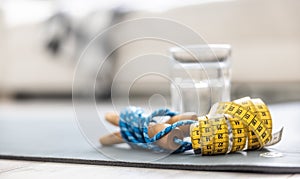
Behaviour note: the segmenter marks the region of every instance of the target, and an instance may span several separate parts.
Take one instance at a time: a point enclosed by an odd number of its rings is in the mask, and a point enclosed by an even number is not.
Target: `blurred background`
[[[40,99],[71,99],[74,71],[80,55],[90,40],[103,30],[117,23],[132,19],[147,17],[159,17],[171,19],[187,26],[200,34],[207,43],[224,43],[232,45],[232,78],[231,99],[245,96],[261,97],[268,103],[300,100],[300,1],[294,0],[191,0],[184,1],[174,0],[157,1],[135,0],[124,1],[118,0],[101,1],[97,0],[82,1],[78,0],[1,0],[0,5],[0,97],[1,101]],[[96,90],[97,99],[109,99],[111,83],[115,74],[128,60],[140,53],[159,52],[168,55],[168,46],[160,46],[152,42],[140,41],[123,47],[110,57],[102,77],[98,79],[100,85]],[[168,96],[170,92],[169,84],[162,79],[149,77],[138,81],[131,90],[130,93],[135,96],[146,96],[155,92],[158,85],[160,94]],[[91,60],[84,64],[81,77],[83,82],[93,80],[90,73],[95,70],[95,64],[99,63],[100,58],[114,41],[115,36],[112,34],[105,39],[105,43],[99,43],[93,51]],[[128,79],[125,75],[117,79],[118,93],[123,94],[122,84],[128,83]],[[169,65],[160,66],[161,71],[169,71]],[[155,66],[150,59],[145,65]],[[84,96],[85,92],[84,84],[81,89]],[[121,36],[126,36],[130,32],[124,32]],[[148,48],[143,48],[146,42]]]

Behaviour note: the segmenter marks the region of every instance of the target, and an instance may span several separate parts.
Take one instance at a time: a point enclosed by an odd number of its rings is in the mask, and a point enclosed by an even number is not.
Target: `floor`
[[[75,179],[80,178],[109,178],[140,178],[141,176],[144,178],[200,178],[231,178],[235,177],[244,178],[270,178],[274,179],[279,178],[300,178],[300,174],[290,174],[276,175],[262,174],[240,173],[218,172],[194,171],[175,170],[155,169],[138,168],[124,167],[102,166],[89,165],[56,163],[44,162],[21,161],[13,160],[0,160],[0,177],[1,179],[36,178],[71,178]]]

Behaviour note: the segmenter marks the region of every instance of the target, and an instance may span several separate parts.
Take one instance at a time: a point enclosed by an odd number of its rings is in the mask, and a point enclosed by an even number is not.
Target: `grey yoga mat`
[[[225,155],[211,156],[198,156],[190,152],[182,154],[163,155],[141,150],[136,150],[128,148],[126,144],[119,146],[102,148],[101,145],[92,147],[81,132],[75,119],[75,115],[70,113],[70,109],[68,116],[61,112],[59,113],[54,110],[50,113],[40,111],[36,113],[20,112],[12,113],[0,111],[0,158],[5,159],[12,159],[74,163],[102,165],[141,167],[188,170],[225,171],[248,172],[277,173],[300,173],[300,141],[299,137],[300,117],[300,102],[270,105],[275,130],[283,126],[284,128],[282,140],[280,143],[266,149],[255,151],[247,151]],[[274,152],[282,156],[264,157],[265,152]]]

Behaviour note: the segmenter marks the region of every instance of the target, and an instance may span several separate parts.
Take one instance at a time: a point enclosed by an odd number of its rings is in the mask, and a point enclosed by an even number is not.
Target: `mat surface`
[[[287,103],[283,104],[270,105],[270,108],[274,123],[274,132],[284,126],[283,138],[281,142],[269,148],[258,151],[253,151],[214,156],[196,156],[191,153],[167,155],[161,155],[140,150],[134,150],[124,147],[116,147],[102,148],[99,146],[95,149],[89,144],[84,136],[80,131],[71,106],[62,109],[58,107],[52,108],[48,106],[47,110],[31,111],[8,108],[0,109],[0,158],[5,159],[17,159],[43,161],[74,163],[92,164],[122,166],[142,167],[176,169],[197,170],[220,171],[235,171],[252,172],[275,173],[300,173],[300,142],[299,135],[300,119],[300,103]],[[263,157],[260,155],[270,151],[279,152],[283,156],[269,158]]]

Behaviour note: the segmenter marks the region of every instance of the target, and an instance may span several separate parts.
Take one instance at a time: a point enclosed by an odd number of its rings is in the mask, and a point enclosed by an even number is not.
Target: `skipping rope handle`
[[[162,148],[168,150],[174,151],[180,147],[180,145],[179,144],[174,142],[175,139],[181,139],[181,141],[184,137],[189,136],[190,125],[185,125],[187,126],[181,126],[173,130],[169,133],[156,142],[157,145]],[[176,115],[172,117],[164,123],[154,124],[150,124],[148,128],[148,134],[151,139],[154,136],[159,132],[163,130],[170,125],[179,121],[188,119],[197,121],[197,116],[195,113],[187,112],[189,113],[185,113],[178,115]],[[99,141],[104,146],[110,146],[116,144],[124,143],[125,142],[122,138],[120,132],[115,132],[101,137]],[[119,115],[115,113],[111,112],[110,112],[105,115],[106,122],[107,121],[115,126],[119,126]]]

